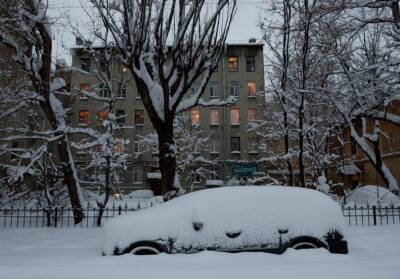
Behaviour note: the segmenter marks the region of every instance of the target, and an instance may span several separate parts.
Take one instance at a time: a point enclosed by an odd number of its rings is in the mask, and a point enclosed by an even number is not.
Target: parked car
[[[347,244],[344,235],[344,220],[340,207],[329,197],[315,190],[294,187],[262,186],[236,186],[202,190],[187,194],[156,206],[116,217],[110,220],[105,224],[104,231],[103,255],[119,255],[129,253],[140,255],[164,253],[191,253],[207,250],[231,252],[254,251],[262,251],[276,253],[282,253],[288,248],[300,249],[324,247],[333,253],[348,253]]]

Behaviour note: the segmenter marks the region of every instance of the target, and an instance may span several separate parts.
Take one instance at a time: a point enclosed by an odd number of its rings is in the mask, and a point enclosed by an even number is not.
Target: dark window
[[[246,71],[249,72],[254,72],[255,70],[255,56],[253,55],[249,55],[251,56],[246,56]]]
[[[126,97],[126,89],[125,87],[121,87],[120,89],[119,87],[118,94],[117,98],[120,99],[125,99]]]
[[[144,110],[135,110],[135,117],[134,121],[136,125],[143,125],[144,123]]]
[[[107,60],[103,58],[102,57],[99,61],[99,65],[100,71],[104,73],[105,72],[107,72],[108,65],[107,64]]]
[[[116,113],[116,120],[117,124],[121,126],[124,125],[125,121],[125,111],[123,110],[117,110]]]
[[[230,72],[237,72],[238,70],[238,57],[236,56],[229,56],[228,59],[228,68]]]
[[[90,68],[91,68],[90,66],[91,62],[90,58],[83,58],[79,59],[81,60],[81,68],[83,71],[90,72]]]
[[[231,137],[231,152],[240,152],[240,137]]]
[[[356,141],[351,137],[350,139],[351,147],[351,155],[356,155],[357,147]]]

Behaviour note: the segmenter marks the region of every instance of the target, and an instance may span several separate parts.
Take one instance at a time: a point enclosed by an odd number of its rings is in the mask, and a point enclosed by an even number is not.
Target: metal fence
[[[50,227],[57,227],[61,228],[68,227],[98,227],[99,215],[103,211],[100,219],[102,224],[105,221],[115,216],[140,210],[155,205],[152,203],[143,203],[145,204],[138,203],[137,207],[131,207],[113,204],[111,207],[107,207],[103,209],[87,206],[84,210],[85,217],[82,222],[77,225],[74,224],[73,208],[68,207],[40,208],[39,207],[33,208],[0,208],[0,227],[7,228],[27,228]]]
[[[61,207],[49,208],[9,208],[0,208],[0,227],[9,228],[21,228],[50,227],[97,227],[99,218],[100,208],[87,207],[84,211],[85,213],[85,218],[80,224],[74,225],[73,209]],[[381,225],[400,224],[400,206],[368,206],[362,206],[342,207],[342,211],[348,225],[353,226],[374,226]],[[137,207],[131,207],[112,204],[114,206],[105,208],[101,220],[101,224],[105,221],[115,216],[139,210],[153,205],[152,203],[143,205],[139,203]]]
[[[396,206],[392,205],[388,206],[371,206],[368,205],[364,206],[354,206],[350,207],[346,206],[343,206],[342,209],[343,214],[346,219],[348,225],[355,226],[372,226],[381,225],[400,224],[400,206]]]

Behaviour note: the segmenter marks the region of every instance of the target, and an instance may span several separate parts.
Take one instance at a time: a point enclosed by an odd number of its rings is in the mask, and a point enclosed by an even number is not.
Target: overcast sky
[[[260,13],[265,5],[264,1],[268,2],[268,0],[237,0],[238,6],[237,12],[234,19],[228,39],[228,41],[243,42],[247,42],[249,38],[254,37],[258,39],[261,37],[260,32],[257,26],[257,21]],[[70,17],[74,21],[81,21],[85,19],[85,14],[81,7],[81,2],[84,3],[88,0],[49,0],[49,12],[51,16],[62,18],[66,15]],[[60,18],[53,27],[54,54],[65,59],[70,63],[69,48],[74,45],[75,41],[74,37],[68,30],[65,23]]]

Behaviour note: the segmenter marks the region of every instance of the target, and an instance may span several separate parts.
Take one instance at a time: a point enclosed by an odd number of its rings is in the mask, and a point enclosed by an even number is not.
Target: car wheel
[[[291,240],[287,246],[287,248],[292,248],[297,250],[304,249],[310,249],[323,248],[327,248],[326,244],[325,244],[321,241],[317,239],[312,237],[302,236],[303,237],[298,237]]]
[[[157,249],[153,247],[149,246],[139,246],[132,249],[131,253],[135,255],[155,255],[160,253],[161,252]]]
[[[142,242],[138,242],[131,245],[126,249],[125,249],[124,253],[130,253],[136,255],[155,255],[159,254],[165,250],[157,243],[149,241],[140,241]]]

